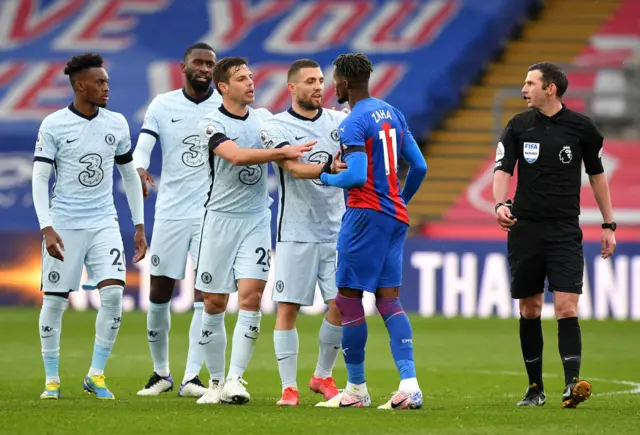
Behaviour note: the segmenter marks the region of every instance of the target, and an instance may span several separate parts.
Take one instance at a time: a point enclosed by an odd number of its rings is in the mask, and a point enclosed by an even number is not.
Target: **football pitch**
[[[252,361],[245,375],[252,398],[247,406],[219,405],[196,405],[195,399],[178,398],[175,391],[156,397],[139,397],[135,394],[146,382],[152,371],[146,335],[146,315],[140,312],[124,313],[120,333],[106,371],[108,386],[116,396],[116,401],[100,401],[82,391],[82,380],[89,367],[94,335],[95,311],[81,312],[67,311],[63,320],[60,371],[62,382],[61,401],[43,401],[39,399],[44,383],[37,324],[38,309],[0,309],[0,325],[2,336],[0,359],[0,433],[50,434],[59,433],[237,433],[281,434],[285,433],[402,434],[567,434],[574,433],[603,434],[640,433],[640,323],[604,321],[583,321],[583,377],[592,381],[594,393],[591,399],[574,410],[561,409],[562,369],[557,350],[556,321],[544,321],[545,349],[544,362],[547,403],[544,407],[522,409],[515,406],[528,385],[520,352],[516,319],[456,319],[412,317],[416,364],[425,400],[424,408],[417,411],[379,411],[374,407],[386,402],[399,383],[390,353],[386,331],[379,316],[369,317],[366,375],[374,406],[370,409],[317,409],[312,406],[323,398],[309,392],[306,386],[315,366],[320,317],[301,316],[298,328],[300,340],[298,381],[301,392],[301,406],[297,408],[279,408],[274,405],[280,395],[280,383],[273,347],[274,316],[263,316],[260,337]],[[188,314],[173,315],[170,346],[172,375],[178,384],[182,379],[187,350],[187,331],[192,316]],[[341,389],[347,380],[344,364],[340,355],[334,375]],[[230,348],[235,316],[226,316]],[[209,378],[204,368],[200,377],[206,382]]]

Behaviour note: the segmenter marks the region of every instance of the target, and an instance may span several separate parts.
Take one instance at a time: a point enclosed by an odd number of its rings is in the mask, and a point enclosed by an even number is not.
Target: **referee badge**
[[[540,151],[540,143],[524,142],[523,147],[523,155],[526,161],[530,164],[534,163],[538,159]]]
[[[570,147],[571,146],[564,146],[561,150],[559,154],[559,158],[560,160],[563,164],[567,164],[571,162],[572,160],[572,151]]]

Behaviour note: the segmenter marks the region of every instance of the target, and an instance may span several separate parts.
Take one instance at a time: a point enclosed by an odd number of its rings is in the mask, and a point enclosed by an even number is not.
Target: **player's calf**
[[[298,390],[297,383],[297,362],[299,350],[299,341],[296,323],[298,312],[300,306],[296,304],[284,302],[278,302],[277,309],[277,315],[275,329],[273,334],[274,346],[283,392],[284,399],[286,390]],[[281,399],[277,404],[283,404],[290,401]]]
[[[376,300],[376,306],[384,321],[390,337],[390,344],[393,357],[400,375],[400,381],[399,392],[410,395],[419,393],[420,389],[417,381],[415,367],[412,339],[412,331],[410,322],[397,296],[391,297],[382,297],[378,296]]]
[[[42,353],[46,377],[45,384],[45,390],[40,397],[43,399],[58,399],[60,395],[59,360],[60,349],[61,323],[64,312],[67,306],[67,301],[68,293],[54,294],[56,293],[45,293],[39,319],[39,325]]]
[[[333,299],[328,302],[329,309],[320,329],[318,338],[319,344],[319,352],[317,364],[314,374],[309,383],[310,390],[323,395],[328,401],[339,393],[335,381],[332,377],[332,371],[341,348],[342,330],[340,314]]]
[[[117,337],[121,324],[123,290],[123,283],[113,284],[109,282],[99,284],[100,300],[101,302],[96,321],[96,332],[93,357],[88,377],[92,377],[98,375],[103,375],[105,366],[113,345]]]

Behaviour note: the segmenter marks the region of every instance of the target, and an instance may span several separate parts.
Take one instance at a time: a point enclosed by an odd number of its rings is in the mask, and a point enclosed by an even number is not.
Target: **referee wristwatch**
[[[602,229],[610,229],[610,230],[615,232],[617,227],[617,226],[616,222],[613,222],[609,223],[604,223],[601,225]]]

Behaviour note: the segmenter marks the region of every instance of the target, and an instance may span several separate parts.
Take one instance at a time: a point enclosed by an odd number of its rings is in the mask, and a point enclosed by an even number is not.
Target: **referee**
[[[566,108],[561,99],[569,85],[564,72],[555,64],[544,62],[530,66],[522,92],[530,110],[514,116],[507,125],[497,146],[493,182],[493,192],[497,221],[508,234],[508,258],[511,275],[511,296],[519,301],[520,316],[519,327],[522,353],[529,379],[529,386],[518,406],[543,406],[546,400],[542,376],[543,338],[541,320],[545,281],[547,277],[549,291],[553,292],[554,309],[558,324],[558,346],[564,370],[566,388],[562,397],[562,408],[574,408],[591,396],[590,382],[579,378],[582,353],[581,331],[578,320],[578,300],[582,292],[584,260],[582,246],[582,231],[579,226],[581,175],[583,161],[596,200],[603,217],[601,258],[608,258],[613,254],[616,244],[614,233],[616,226],[613,217],[609,188],[602,164],[603,137],[590,118]],[[518,167],[517,187],[513,204],[505,200],[516,163]]]

